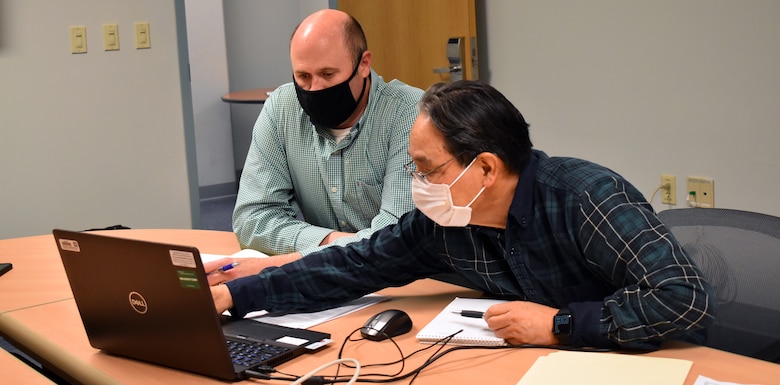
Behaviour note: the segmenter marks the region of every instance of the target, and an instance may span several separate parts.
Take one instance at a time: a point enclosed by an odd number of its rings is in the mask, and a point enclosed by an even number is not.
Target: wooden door
[[[472,60],[472,56],[477,58],[477,34],[475,10],[475,0],[338,0],[338,9],[346,12],[355,17],[361,24],[367,37],[369,50],[373,53],[373,68],[388,81],[395,78],[424,90],[429,86],[437,82],[450,80],[450,73],[435,73],[433,69],[450,67],[447,57],[447,43],[450,37],[463,37],[465,50],[463,69],[463,79],[474,79],[478,78],[477,60]]]

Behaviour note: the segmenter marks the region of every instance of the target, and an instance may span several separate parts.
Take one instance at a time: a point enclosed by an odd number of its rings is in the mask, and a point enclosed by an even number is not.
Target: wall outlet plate
[[[707,208],[714,208],[714,179],[709,177],[699,177],[689,176],[687,182],[688,202],[690,207]]]
[[[674,175],[666,174],[661,174],[661,203],[665,204],[676,205],[676,178]]]

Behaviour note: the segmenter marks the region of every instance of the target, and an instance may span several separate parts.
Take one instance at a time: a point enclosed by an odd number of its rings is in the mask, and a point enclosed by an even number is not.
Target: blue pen
[[[223,266],[208,274],[220,273],[223,273],[234,268],[235,267],[239,265],[239,262],[236,261],[236,262],[231,263]]]

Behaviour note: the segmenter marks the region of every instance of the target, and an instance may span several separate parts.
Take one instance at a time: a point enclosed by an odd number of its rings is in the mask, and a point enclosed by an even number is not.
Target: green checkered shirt
[[[327,128],[315,128],[300,106],[292,83],[282,85],[268,98],[255,124],[252,139],[241,178],[237,201],[233,216],[233,228],[242,247],[256,249],[269,254],[280,254],[298,251],[305,255],[320,248],[320,243],[330,231],[357,232],[356,236],[339,239],[334,244],[342,245],[366,237],[389,224],[396,223],[400,216],[414,207],[411,197],[411,180],[402,166],[410,160],[408,152],[408,138],[411,127],[418,114],[417,103],[424,92],[394,79],[387,83],[372,70],[368,105],[364,114],[348,136],[338,143]]]

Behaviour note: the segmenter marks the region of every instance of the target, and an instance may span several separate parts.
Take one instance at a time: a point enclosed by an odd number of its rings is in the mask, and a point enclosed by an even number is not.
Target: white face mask
[[[417,178],[413,178],[412,187],[412,197],[415,204],[418,209],[429,218],[438,224],[445,227],[464,227],[470,222],[472,210],[471,206],[484,190],[484,185],[477,195],[465,206],[458,206],[454,205],[451,194],[450,187],[456,183],[465,173],[471,167],[476,157],[460,174],[450,185],[425,183]]]

